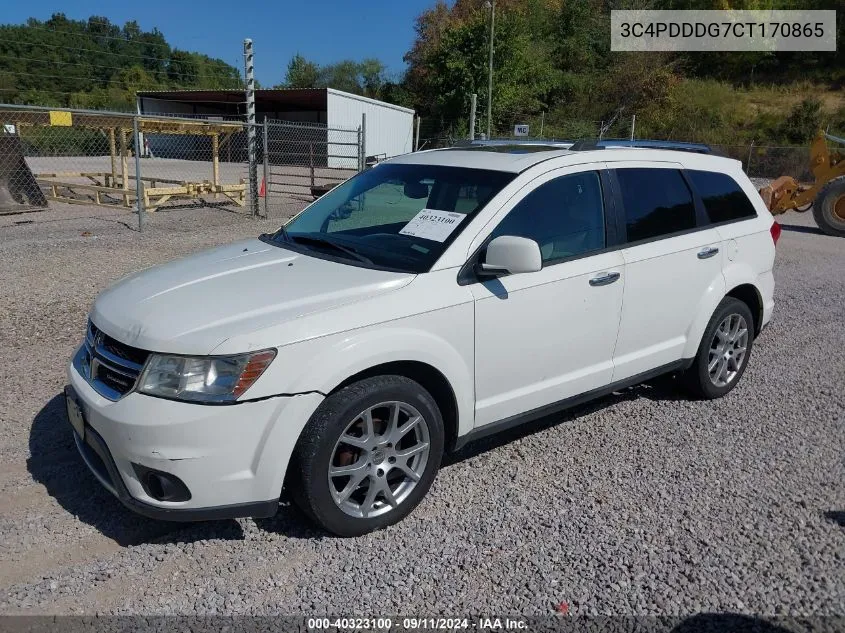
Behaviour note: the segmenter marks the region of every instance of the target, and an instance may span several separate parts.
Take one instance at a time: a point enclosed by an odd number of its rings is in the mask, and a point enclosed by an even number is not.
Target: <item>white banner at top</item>
[[[836,51],[836,10],[612,10],[611,15],[611,51]]]

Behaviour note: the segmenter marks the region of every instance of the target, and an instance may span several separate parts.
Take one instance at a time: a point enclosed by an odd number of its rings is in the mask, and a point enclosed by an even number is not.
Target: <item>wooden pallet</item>
[[[35,174],[36,182],[48,191],[47,199],[73,204],[84,204],[108,207],[120,207],[131,208],[137,197],[136,190],[130,187],[130,181],[119,177],[115,178],[110,172],[54,172]],[[238,184],[215,184],[209,181],[188,181],[154,177],[141,177],[143,198],[145,210],[154,212],[171,199],[201,199],[209,195],[216,197],[221,195],[240,207],[245,207],[246,185],[242,178]],[[70,179],[84,179],[90,182],[71,182]]]

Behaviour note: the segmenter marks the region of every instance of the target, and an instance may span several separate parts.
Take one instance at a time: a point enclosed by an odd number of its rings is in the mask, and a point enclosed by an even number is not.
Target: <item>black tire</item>
[[[732,297],[725,297],[717,307],[706,328],[699,346],[697,354],[691,366],[683,375],[683,381],[689,392],[695,397],[701,399],[713,399],[722,397],[732,390],[739,382],[747,367],[752,351],[755,328],[754,318],[749,308],[744,302]],[[745,321],[747,332],[744,355],[738,368],[725,385],[717,385],[711,377],[709,369],[711,348],[717,336],[717,331],[722,323],[733,315],[738,315]]]
[[[311,417],[296,446],[288,478],[288,488],[294,501],[319,526],[339,536],[358,536],[397,523],[412,511],[428,491],[435,477],[442,458],[445,437],[443,420],[435,400],[420,384],[404,376],[386,375],[367,378],[348,385],[328,396]],[[350,424],[361,419],[362,412],[389,400],[409,405],[418,411],[426,426],[429,448],[420,478],[407,495],[396,507],[376,516],[351,516],[335,502],[328,474],[341,435],[347,432]],[[369,460],[374,453],[361,453],[356,456],[356,463]],[[380,500],[382,511],[387,507],[386,496]],[[365,478],[368,486],[376,479],[374,474],[373,479]]]
[[[845,237],[845,176],[841,176],[827,183],[819,192],[815,200],[813,210],[814,219],[821,230],[828,235],[839,237]]]

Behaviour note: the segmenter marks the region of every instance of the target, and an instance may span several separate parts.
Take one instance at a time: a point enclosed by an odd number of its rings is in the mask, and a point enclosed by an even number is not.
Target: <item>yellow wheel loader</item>
[[[815,220],[821,230],[828,235],[845,237],[845,153],[828,149],[827,140],[845,146],[845,139],[834,136],[820,131],[810,145],[810,168],[815,180],[811,186],[799,185],[796,179],[790,176],[782,176],[774,181],[768,186],[760,189],[760,193],[772,214],[777,215],[793,209],[803,213],[812,207]]]

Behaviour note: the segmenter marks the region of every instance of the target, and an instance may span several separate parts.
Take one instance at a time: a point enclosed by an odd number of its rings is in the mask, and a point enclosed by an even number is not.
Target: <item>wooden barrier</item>
[[[74,204],[85,204],[109,207],[130,207],[137,198],[137,192],[129,186],[129,179],[119,177],[114,181],[111,172],[69,172],[35,173],[35,178],[38,185],[48,190],[47,199]],[[215,184],[209,181],[192,181],[142,176],[143,187],[142,194],[146,210],[153,212],[172,199],[198,199],[205,195],[223,196],[240,207],[245,207],[246,185],[243,178],[236,184]],[[91,182],[71,182],[75,179],[86,179]],[[162,187],[158,184],[172,185]]]
[[[35,181],[48,192],[47,199],[66,203],[131,208],[139,195],[133,186],[136,177],[129,173],[129,139],[133,131],[133,116],[74,112],[70,118],[70,126],[101,130],[108,135],[110,155],[110,172],[60,172],[34,174]],[[219,154],[221,143],[225,144],[233,134],[243,131],[245,125],[239,122],[191,121],[143,116],[138,118],[139,133],[211,137],[211,180],[193,181],[141,176],[143,190],[141,194],[147,211],[154,211],[171,199],[199,199],[207,195],[217,198],[221,195],[240,207],[245,206],[246,187],[245,180],[241,178],[238,183],[221,184]],[[16,121],[17,126],[50,126],[56,124],[47,111],[3,111],[3,118]],[[81,179],[89,182],[75,182],[71,179]],[[156,186],[163,183],[170,186]]]

